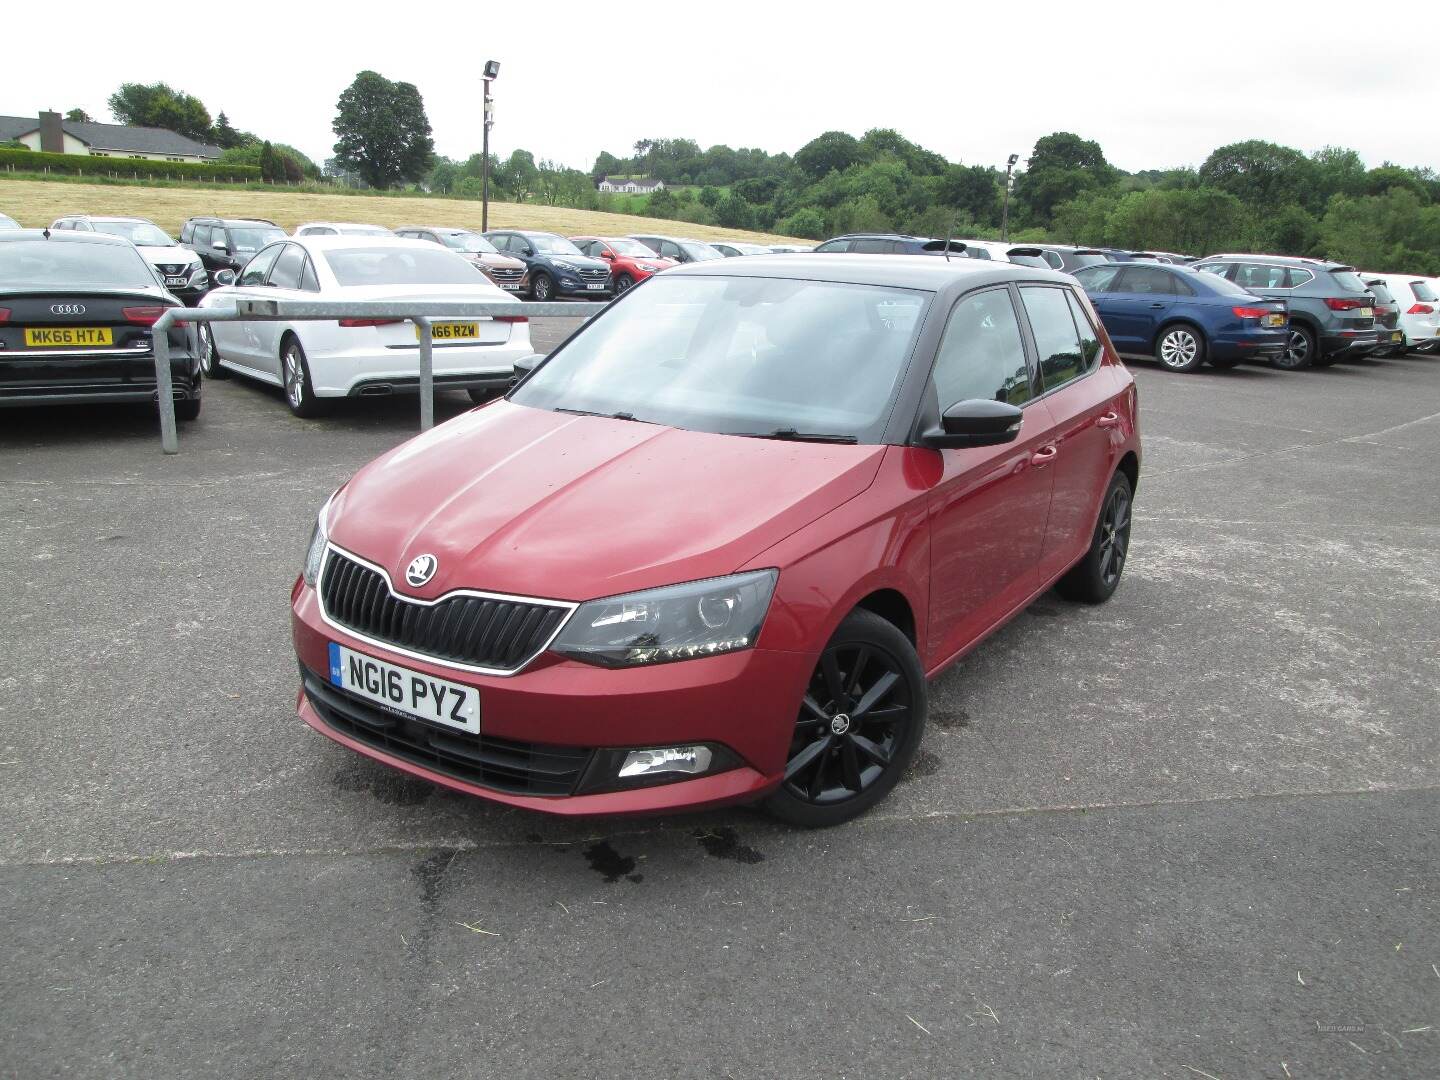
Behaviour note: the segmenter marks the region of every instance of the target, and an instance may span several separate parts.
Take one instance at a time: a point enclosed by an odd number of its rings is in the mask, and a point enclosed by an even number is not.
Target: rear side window
[[[1080,300],[1067,288],[1065,294],[1080,337],[1082,359],[1084,366],[1083,371],[1089,371],[1095,367],[1100,357],[1101,347],[1096,329]]]
[[[941,412],[962,400],[987,399],[1018,405],[1030,399],[1032,392],[1020,328],[1008,290],[1002,288],[986,290],[962,299],[952,311],[937,357],[933,378]]]
[[[1391,293],[1383,281],[1377,281],[1368,283],[1367,287],[1374,295],[1378,303],[1383,304],[1391,304],[1395,302],[1395,298]]]
[[[1288,267],[1259,264],[1239,264],[1232,280],[1243,288],[1250,289],[1288,289],[1294,287]]]
[[[896,249],[895,241],[879,239],[861,239],[854,242],[850,250],[855,253],[894,253]]]
[[[1175,291],[1172,275],[1166,271],[1150,266],[1132,264],[1123,268],[1118,280],[1110,291],[1124,293],[1174,295]]]
[[[1077,271],[1074,275],[1087,291],[1098,293],[1110,291],[1121,270],[1121,264],[1106,264],[1087,267]]]
[[[1331,271],[1331,276],[1340,287],[1349,292],[1364,292],[1366,287],[1360,277],[1355,272],[1347,270]]]
[[[1020,291],[1038,350],[1042,388],[1048,391],[1078,377],[1088,369],[1071,306],[1064,288],[1022,287]]]
[[[292,290],[299,289],[305,260],[305,253],[297,244],[285,245],[283,252],[275,262],[269,276],[269,284],[273,287]]]
[[[187,243],[191,241],[194,231],[194,226],[192,222],[187,221],[182,227],[179,239],[183,243]]]
[[[1437,302],[1437,296],[1434,290],[1427,282],[1421,281],[1411,281],[1410,287],[1415,296],[1416,300],[1423,302]]]
[[[313,263],[307,255],[304,261],[304,266],[301,277],[300,288],[305,291],[316,292],[320,291],[320,287]]]

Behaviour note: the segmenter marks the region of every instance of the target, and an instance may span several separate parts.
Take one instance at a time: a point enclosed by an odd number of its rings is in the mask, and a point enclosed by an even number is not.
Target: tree
[[[619,174],[622,170],[622,162],[618,158],[606,151],[602,151],[597,157],[590,174],[593,181],[597,184],[607,176]]]
[[[1117,178],[1116,170],[1107,162],[1098,143],[1068,132],[1055,132],[1037,140],[1024,172],[1016,176],[1014,195],[1016,205],[1012,211],[1036,224],[1050,225],[1055,206],[1078,197],[1083,192],[1109,187]]]
[[[1354,196],[1364,193],[1366,182],[1366,169],[1358,153],[1353,150],[1337,147],[1327,146],[1311,155],[1315,184],[1320,198],[1326,202],[1335,194]]]
[[[266,141],[262,145],[259,160],[262,180],[270,183],[283,182],[284,178],[284,169],[281,159],[270,142]]]
[[[648,196],[644,210],[646,216],[662,218],[673,218],[677,216],[678,205],[671,191],[667,188],[656,191]]]
[[[712,207],[718,224],[728,228],[749,229],[754,227],[754,211],[750,204],[732,192],[724,196]]]
[[[701,189],[698,196],[699,201],[705,206],[713,210],[722,199],[722,193],[716,187],[710,186],[706,186]]]
[[[539,169],[531,152],[523,149],[516,149],[503,164],[499,165],[492,174],[495,182],[509,193],[518,201],[524,201],[536,192],[540,179]]]
[[[825,218],[819,210],[812,207],[806,207],[777,222],[775,227],[778,232],[784,235],[815,239],[822,239],[827,235]]]
[[[976,223],[993,224],[998,221],[1001,192],[1000,178],[994,170],[983,166],[965,166],[956,164],[947,166],[943,173],[932,182],[936,202],[949,209],[958,210]]]
[[[232,149],[241,147],[255,141],[255,137],[244,132],[239,131],[233,127],[223,109],[217,116],[210,135],[210,140],[216,145],[224,149]]]
[[[868,152],[855,138],[844,132],[831,131],[822,134],[797,151],[794,161],[797,166],[810,180],[820,180],[833,170],[842,172],[850,166],[866,159]]]
[[[334,146],[337,163],[343,168],[351,168],[373,187],[387,188],[401,182],[418,180],[424,175],[433,153],[433,139],[421,96],[414,84],[391,81],[373,71],[361,71],[340,97],[332,129],[339,139]]]
[[[89,123],[93,122],[92,117],[84,110],[80,108],[74,108],[66,112],[64,119],[69,122],[80,123]]]
[[[1288,204],[1298,204],[1314,209],[1324,205],[1315,185],[1316,168],[1314,163],[1298,150],[1259,140],[1250,140],[1217,148],[1206,160],[1198,172],[1202,184],[1226,191],[1253,207],[1272,210]]]
[[[107,99],[109,108],[118,122],[129,125],[164,128],[201,141],[210,138],[211,120],[209,112],[198,98],[173,89],[163,82],[151,84],[125,83]]]

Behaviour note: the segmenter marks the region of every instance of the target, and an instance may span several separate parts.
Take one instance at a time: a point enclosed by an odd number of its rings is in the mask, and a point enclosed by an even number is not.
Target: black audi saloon
[[[152,327],[167,309],[183,306],[166,289],[134,245],[125,239],[98,233],[22,229],[0,231],[0,407],[91,402],[154,402],[157,396]],[[192,420],[199,416],[202,374],[183,325],[170,328],[171,371],[177,419]]]

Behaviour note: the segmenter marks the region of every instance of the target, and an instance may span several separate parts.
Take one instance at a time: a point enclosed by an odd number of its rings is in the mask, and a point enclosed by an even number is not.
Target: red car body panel
[[[1100,328],[1103,356],[1093,372],[1025,404],[1019,438],[995,447],[941,451],[918,446],[830,444],[753,439],[539,410],[497,400],[403,444],[360,470],[330,504],[331,543],[388,569],[395,593],[431,600],[460,587],[576,602],[751,569],[778,568],[776,588],[756,646],[749,650],[640,668],[606,669],[545,652],[514,675],[479,675],[364,643],[322,620],[315,590],[297,581],[292,600],[294,642],[302,665],[324,673],[331,641],[419,672],[479,687],[484,731],[499,737],[568,746],[635,747],[715,742],[735,750],[744,764],[728,772],[640,789],[566,797],[515,795],[483,788],[386,754],[330,728],[301,695],[300,716],[327,737],[417,776],[502,803],[567,814],[654,812],[752,800],[781,783],[796,711],[821,650],[845,615],[863,601],[908,613],[922,665],[931,676],[973,648],[1051,585],[1088,550],[1108,480],[1129,454],[1138,470],[1138,406],[1132,378]],[[400,572],[417,554],[436,554],[440,569],[424,587],[412,590]]]
[[[665,269],[678,265],[675,260],[655,255],[640,257],[621,254],[614,246],[616,240],[612,238],[589,236],[577,236],[568,238],[575,243],[598,241],[603,247],[604,255],[597,253],[596,257],[604,258],[612,266],[612,280],[617,280],[623,274],[629,275],[636,284],[652,276],[656,271],[644,269],[640,264],[651,266],[658,266]]]

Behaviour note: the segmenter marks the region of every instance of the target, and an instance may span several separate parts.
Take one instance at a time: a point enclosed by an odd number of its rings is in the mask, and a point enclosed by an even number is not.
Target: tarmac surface
[[[1250,367],[1180,377],[1137,362],[1145,446],[1131,559],[1117,597],[1094,609],[1046,596],[935,683],[925,751],[895,794],[867,817],[829,832],[789,831],[749,808],[663,819],[564,822],[453,795],[344,751],[297,721],[287,599],[317,507],[356,467],[415,431],[415,398],[357,400],[318,422],[292,419],[276,392],[238,379],[209,383],[201,420],[181,428],[181,454],[162,458],[153,414],[114,407],[0,412],[0,890],[0,1077],[953,1077],[1436,1077],[1440,1063],[1440,358],[1410,356],[1297,373]],[[470,407],[464,395],[441,394],[440,418]],[[551,346],[562,331],[536,324],[536,344]]]

